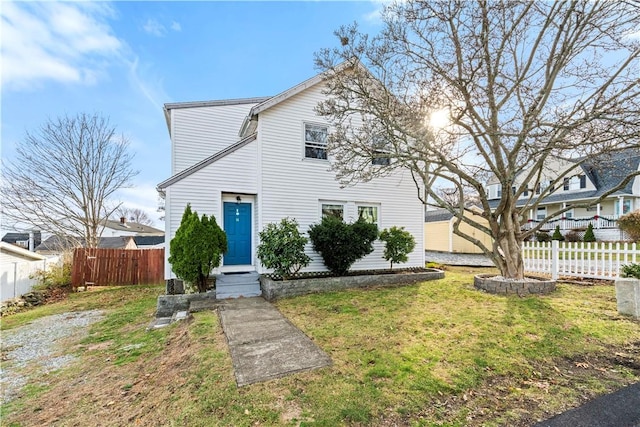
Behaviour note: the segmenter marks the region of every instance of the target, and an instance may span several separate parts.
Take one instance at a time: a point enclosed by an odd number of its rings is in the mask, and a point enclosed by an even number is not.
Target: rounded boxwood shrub
[[[536,233],[536,240],[539,242],[547,242],[551,241],[551,237],[547,231],[541,231]]]
[[[344,275],[355,261],[367,255],[373,251],[373,242],[377,239],[378,233],[377,226],[361,219],[351,224],[347,224],[341,218],[327,216],[320,223],[310,226],[309,234],[314,250],[320,254],[326,267],[335,275]]]
[[[285,279],[296,273],[302,268],[308,265],[312,259],[304,253],[304,248],[308,241],[306,237],[302,236],[298,229],[298,222],[294,219],[284,218],[278,223],[270,223],[265,226],[264,230],[259,233],[261,243],[259,245],[257,249],[257,255],[263,265],[268,268],[274,269],[274,273]]]

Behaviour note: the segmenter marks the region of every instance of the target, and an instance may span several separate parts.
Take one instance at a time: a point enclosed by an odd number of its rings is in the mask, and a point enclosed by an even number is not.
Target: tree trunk
[[[199,293],[203,293],[207,292],[207,283],[208,275],[200,274],[199,275],[197,285],[198,291]]]
[[[522,253],[520,223],[515,212],[512,217],[507,215],[498,223],[499,231],[498,238],[494,246],[499,252],[499,260],[498,267],[503,277],[507,278],[520,280],[524,278],[524,265]]]

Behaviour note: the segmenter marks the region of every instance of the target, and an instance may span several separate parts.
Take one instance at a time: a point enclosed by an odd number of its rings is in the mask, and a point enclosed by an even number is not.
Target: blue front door
[[[224,230],[227,236],[228,244],[228,251],[224,255],[224,265],[251,265],[251,203],[246,203],[224,202]]]

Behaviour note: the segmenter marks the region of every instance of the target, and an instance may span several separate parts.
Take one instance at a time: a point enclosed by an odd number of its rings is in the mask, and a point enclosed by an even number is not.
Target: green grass
[[[71,370],[58,374],[60,380],[5,407],[9,422],[24,422],[34,416],[30,407],[51,405],[57,392],[77,380],[78,375],[104,383],[105,394],[138,396],[131,402],[115,403],[112,412],[125,415],[139,406],[139,412],[130,414],[129,423],[201,426],[299,425],[304,426],[376,425],[385,420],[414,426],[527,425],[577,403],[586,396],[602,393],[640,379],[640,371],[606,362],[611,354],[620,352],[633,355],[633,346],[640,347],[640,322],[617,315],[613,286],[580,287],[561,284],[553,295],[525,298],[489,295],[473,289],[471,269],[450,269],[443,280],[396,288],[344,291],[298,297],[279,301],[276,307],[332,357],[333,366],[237,389],[226,342],[215,312],[196,313],[190,323],[150,332],[144,331],[161,288],[147,287],[136,292],[123,288],[74,295],[68,302],[3,319],[3,328],[25,323],[25,319],[81,307],[108,309],[106,318],[93,326],[77,352],[87,366],[81,371]],[[102,412],[104,401],[80,400],[78,407],[63,414],[60,424],[85,424],[93,422],[89,414]],[[589,362],[589,370],[574,364],[577,360]]]

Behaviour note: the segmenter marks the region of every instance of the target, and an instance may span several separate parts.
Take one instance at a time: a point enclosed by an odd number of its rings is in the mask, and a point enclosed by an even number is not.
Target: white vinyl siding
[[[296,218],[302,233],[307,233],[310,225],[320,221],[321,211],[319,204],[323,201],[344,201],[344,220],[353,223],[358,217],[358,205],[380,206],[380,229],[403,225],[415,237],[417,244],[407,263],[400,266],[415,267],[423,266],[423,207],[418,199],[415,185],[408,171],[399,171],[387,177],[345,188],[341,188],[327,162],[311,161],[300,157],[300,130],[303,123],[323,123],[323,119],[315,114],[314,109],[323,96],[320,85],[316,85],[261,113],[259,119],[259,141],[262,152],[261,159],[262,181],[258,192],[262,198],[262,227],[269,223],[278,222],[284,217]],[[353,269],[388,268],[388,263],[382,258],[383,244],[378,240],[374,245],[376,251],[354,264]],[[325,268],[319,255],[313,251],[310,242],[305,250],[313,262],[303,271],[321,271]]]
[[[172,118],[172,175],[192,166],[202,160],[218,152],[239,140],[238,133],[243,121],[255,103],[231,105],[184,108],[178,108],[171,110]]]
[[[236,193],[252,195],[257,193],[257,143],[255,141],[170,186],[167,190],[166,209],[165,213],[167,244],[165,254],[167,260],[169,255],[169,240],[175,236],[175,232],[180,224],[186,205],[190,203],[192,209],[200,214],[215,215],[218,224],[222,227],[223,223],[222,212],[222,197],[224,193]],[[169,279],[169,268],[166,268],[165,274]],[[252,233],[256,236],[257,230],[254,226]],[[255,202],[252,209],[256,209],[257,204]],[[254,211],[254,215],[259,214]]]

